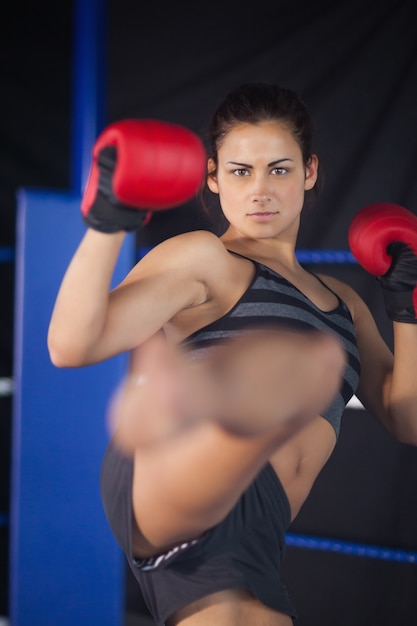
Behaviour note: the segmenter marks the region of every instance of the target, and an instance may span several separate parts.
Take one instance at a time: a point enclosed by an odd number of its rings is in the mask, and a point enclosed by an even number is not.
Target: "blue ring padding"
[[[318,550],[336,553],[358,557],[364,557],[406,563],[417,564],[417,552],[394,549],[372,545],[347,542],[336,539],[314,537],[303,535],[287,533],[286,538],[287,546],[305,549]]]

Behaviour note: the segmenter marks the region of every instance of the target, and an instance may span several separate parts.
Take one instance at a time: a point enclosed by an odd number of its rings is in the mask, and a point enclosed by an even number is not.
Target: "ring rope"
[[[286,543],[288,547],[292,547],[304,549],[317,550],[359,557],[413,564],[417,564],[417,552],[403,550],[377,546],[349,542],[336,539],[325,538],[321,538],[299,534],[286,533]],[[7,513],[0,513],[0,528],[8,525],[9,521],[9,517]]]
[[[303,249],[296,251],[296,257],[300,263],[311,264],[358,264],[357,260],[351,252],[346,250],[315,250]]]
[[[354,543],[336,539],[325,538],[321,538],[299,534],[286,533],[286,538],[287,546],[305,549],[317,550],[355,556],[356,557],[364,557],[389,561],[395,561],[405,563],[417,564],[417,552],[365,544]]]
[[[311,264],[358,264],[357,260],[351,252],[347,250],[327,250],[301,249],[296,251],[296,257],[300,263]],[[149,247],[139,247],[137,251],[137,260],[139,260],[149,252],[151,248]]]
[[[357,261],[351,252],[347,250],[324,250],[302,249],[296,251],[296,256],[300,263],[313,264],[357,264]],[[0,263],[13,262],[15,257],[15,249],[12,247],[0,247]],[[151,247],[139,247],[137,251],[137,258],[138,260],[150,251]]]

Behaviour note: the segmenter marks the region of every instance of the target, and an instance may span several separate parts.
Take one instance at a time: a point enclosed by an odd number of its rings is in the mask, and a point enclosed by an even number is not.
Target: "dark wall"
[[[152,117],[180,123],[202,134],[211,111],[228,90],[249,80],[277,81],[297,90],[309,106],[316,124],[316,146],[325,187],[316,206],[305,215],[299,241],[300,248],[347,249],[347,228],[355,212],[371,201],[393,201],[417,212],[417,178],[414,171],[417,154],[417,45],[414,0],[283,2],[258,2],[249,6],[216,0],[205,4],[149,3],[145,8],[135,0],[110,0],[108,6],[108,50],[103,62],[107,74],[106,117],[108,122],[128,117]],[[9,16],[1,21],[0,212],[0,246],[14,246],[16,191],[21,186],[66,189],[70,183],[71,85],[72,1],[47,2],[9,6]],[[416,449],[391,441],[365,412],[347,410],[338,446],[291,531],[417,550]],[[286,583],[300,613],[300,626],[411,624],[416,611],[416,566],[289,548],[284,572]],[[138,235],[138,245],[151,245],[180,231],[211,226],[194,200],[181,208],[154,215],[147,229]],[[2,297],[0,335],[0,377],[12,376],[13,290],[13,262],[0,264]],[[375,282],[356,266],[316,267],[351,282],[368,302],[386,339],[391,345],[391,328],[386,319]],[[0,398],[1,473],[0,504],[3,511],[8,505],[10,398]],[[1,547],[0,614],[7,612],[7,535]],[[128,584],[128,604],[131,610],[143,611],[141,601]]]
[[[317,147],[325,177],[325,186],[321,201],[311,219],[307,220],[299,242],[302,247],[347,247],[346,231],[353,214],[364,204],[382,199],[416,207],[417,184],[413,170],[416,147],[414,132],[416,127],[415,103],[417,94],[417,44],[412,1],[397,0],[325,2],[258,2],[254,11],[214,0],[197,13],[179,12],[175,3],[167,4],[162,12],[158,3],[152,3],[142,16],[135,8],[135,0],[110,3],[108,116],[110,121],[129,116],[154,116],[185,124],[201,132],[213,108],[228,90],[242,82],[253,80],[277,81],[299,91],[309,106],[317,127]]]

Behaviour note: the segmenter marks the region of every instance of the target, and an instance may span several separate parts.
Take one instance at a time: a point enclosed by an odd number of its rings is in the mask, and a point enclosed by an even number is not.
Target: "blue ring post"
[[[75,5],[73,106],[74,110],[72,191],[65,193],[25,189],[19,192],[17,202],[16,279],[15,290],[14,385],[10,522],[10,621],[13,626],[118,626],[124,623],[124,558],[111,533],[100,501],[99,480],[101,462],[109,437],[106,425],[106,412],[110,397],[125,372],[126,354],[97,365],[75,370],[58,369],[51,364],[46,344],[49,321],[63,275],[85,231],[80,214],[81,192],[87,180],[92,145],[102,125],[104,51],[102,47],[105,2],[101,0],[77,0]],[[135,239],[128,235],[113,276],[113,284],[119,282],[131,268],[135,260]]]
[[[72,128],[71,145],[72,167],[72,189],[77,193],[82,194],[87,182],[91,161],[91,149],[105,122],[106,99],[105,78],[107,72],[106,17],[107,0],[76,0],[74,4],[73,70],[72,75]]]

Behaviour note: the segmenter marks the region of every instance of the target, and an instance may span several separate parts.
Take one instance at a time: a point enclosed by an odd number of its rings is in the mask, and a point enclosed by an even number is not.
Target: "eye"
[[[287,174],[289,170],[285,167],[274,167],[271,171],[272,174],[280,176]]]
[[[238,177],[248,176],[249,175],[249,171],[247,169],[243,168],[238,168],[240,169],[236,169],[232,170],[232,174]]]

